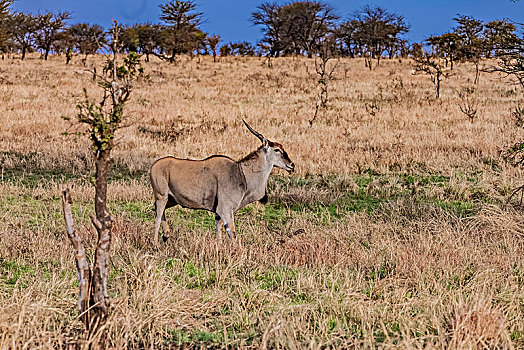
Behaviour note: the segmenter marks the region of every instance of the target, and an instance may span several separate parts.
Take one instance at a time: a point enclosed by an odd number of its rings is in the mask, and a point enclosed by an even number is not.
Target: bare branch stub
[[[74,250],[79,285],[78,308],[82,320],[87,329],[89,329],[90,323],[90,315],[88,311],[90,303],[90,295],[91,273],[90,267],[86,257],[85,250],[82,239],[74,228],[74,222],[71,208],[72,204],[72,200],[69,188],[67,188],[63,191],[62,200],[63,212],[66,225],[66,230]]]
[[[111,221],[108,214],[109,221],[105,220],[101,223],[93,214],[91,217],[93,223],[99,234],[99,238],[95,254],[95,262],[92,275],[90,266],[87,260],[83,241],[74,228],[74,222],[71,208],[72,204],[72,200],[69,189],[63,190],[62,202],[67,234],[71,242],[74,249],[78,276],[79,288],[78,306],[81,319],[91,336],[95,335],[101,337],[102,343],[105,339],[105,331],[98,332],[105,323],[109,313],[110,299],[107,290],[107,280],[109,268],[109,259],[111,235]]]

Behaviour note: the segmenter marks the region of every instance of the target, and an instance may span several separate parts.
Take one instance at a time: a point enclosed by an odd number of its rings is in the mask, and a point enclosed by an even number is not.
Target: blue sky
[[[454,25],[452,18],[458,14],[468,15],[484,20],[507,18],[520,23],[524,23],[524,1],[511,2],[510,0],[432,0],[360,1],[327,0],[337,11],[342,18],[346,18],[356,10],[364,5],[369,4],[384,7],[390,11],[404,16],[411,27],[410,32],[405,37],[411,41],[421,41],[429,35],[445,33]],[[95,23],[107,27],[111,25],[111,19],[115,17],[120,23],[131,24],[149,22],[159,22],[160,9],[157,5],[166,3],[166,0],[17,0],[12,8],[19,11],[39,13],[47,10],[56,12],[66,10],[72,13],[72,23],[81,22]],[[245,41],[257,42],[262,36],[259,28],[252,25],[249,19],[251,14],[262,0],[196,0],[199,11],[204,13],[204,19],[203,30],[211,34],[219,34],[224,42],[235,41]],[[277,3],[285,3],[289,1],[277,1]]]

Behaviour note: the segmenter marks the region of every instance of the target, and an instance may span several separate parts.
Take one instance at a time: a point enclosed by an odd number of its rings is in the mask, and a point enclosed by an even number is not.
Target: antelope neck
[[[262,197],[265,193],[268,178],[273,166],[267,162],[266,153],[262,147],[260,148],[239,162],[240,167],[246,180],[247,190],[250,193],[262,193]]]

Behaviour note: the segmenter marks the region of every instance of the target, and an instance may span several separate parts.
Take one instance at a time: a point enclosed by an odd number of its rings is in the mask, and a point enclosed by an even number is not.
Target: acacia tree
[[[230,44],[230,43],[221,46],[219,52],[222,57],[226,56],[230,56],[232,54],[232,50]]]
[[[398,49],[400,41],[400,35],[407,33],[409,30],[409,26],[402,16],[390,12],[384,8],[371,6],[368,5],[353,14],[354,25],[356,25],[356,33],[354,33],[354,41],[357,42],[364,56],[368,58],[367,63],[371,70],[371,59],[376,59],[379,66],[380,60],[384,52],[388,51],[390,59]]]
[[[439,36],[431,36],[425,41],[433,47],[434,51],[438,56],[445,58],[446,67],[450,63],[450,69],[453,70],[454,66],[454,62],[459,55],[460,45],[460,36],[456,33],[446,33]]]
[[[162,26],[158,25],[152,25],[150,22],[145,24],[138,24],[131,26],[123,27],[121,31],[121,39],[124,51],[129,52],[137,52],[146,55],[146,62],[149,62],[149,58],[151,54],[155,54],[157,49],[161,52]]]
[[[136,28],[136,36],[138,44],[139,52],[146,55],[146,62],[149,62],[149,56],[155,52],[160,46],[161,28],[159,25],[153,25],[149,23],[135,26]]]
[[[241,42],[231,43],[228,44],[230,48],[230,55],[243,56],[254,56],[256,48],[254,47],[252,43],[245,41]]]
[[[515,78],[522,88],[524,89],[524,38],[509,42],[500,46],[498,56],[500,60],[498,66],[492,67],[491,72],[497,72],[502,73],[506,76]]]
[[[341,54],[354,58],[362,53],[358,36],[359,22],[354,19],[353,20],[347,21],[338,26],[335,32],[337,37],[341,43],[340,48]]]
[[[292,46],[290,49],[298,53],[306,53],[310,59],[313,54],[317,52],[321,45],[321,41],[334,27],[334,23],[338,18],[334,10],[330,5],[317,1],[298,1],[282,6],[279,10],[281,19],[284,23],[286,30],[285,35]]]
[[[221,39],[219,35],[212,35],[207,37],[207,44],[211,50],[212,52],[213,57],[213,61],[216,62],[217,52],[217,47]]]
[[[488,22],[484,25],[484,30],[483,35],[486,45],[485,57],[489,58],[493,56],[498,56],[504,54],[505,47],[512,47],[518,45],[519,37],[515,34],[516,29],[515,25],[506,19],[496,20]]]
[[[56,39],[53,43],[52,47],[52,51],[59,54],[65,53],[66,59],[66,64],[69,64],[72,59],[75,46],[76,42],[68,30],[64,30],[57,35]]]
[[[284,41],[283,21],[279,18],[279,4],[266,2],[257,6],[257,10],[252,13],[251,18],[253,24],[263,26],[264,37],[261,41],[267,45],[268,49],[268,54],[271,56],[278,57],[285,46]]]
[[[27,13],[17,12],[12,15],[10,23],[11,31],[11,38],[16,48],[21,51],[21,59],[24,60],[27,52],[29,50],[33,47],[34,43],[34,38],[36,27],[37,27],[36,18],[34,15]]]
[[[484,27],[483,22],[470,16],[458,15],[457,17],[452,19],[459,24],[455,28],[455,33],[460,37],[461,41],[459,49],[461,56],[466,59],[473,62],[475,65],[475,77],[474,84],[478,82],[480,72],[479,67],[481,57],[485,50],[485,42],[482,34]]]
[[[50,12],[38,15],[36,20],[37,26],[35,34],[35,41],[38,49],[42,50],[43,57],[46,61],[51,50],[54,42],[60,38],[60,33],[66,28],[66,22],[70,17],[70,13],[65,11],[54,14]]]
[[[102,46],[106,44],[107,40],[105,31],[100,25],[85,23],[80,23],[70,26],[67,31],[72,38],[76,49],[80,54],[85,55],[85,57],[83,61],[85,66],[88,55],[96,53]]]
[[[176,54],[192,51],[195,45],[195,41],[198,40],[198,34],[194,34],[199,31],[198,27],[201,23],[203,13],[195,11],[197,5],[191,0],[172,0],[166,4],[160,6],[162,14],[159,18],[167,24],[164,30],[164,41],[163,46],[169,51],[169,55],[159,54],[159,57],[170,62],[174,62]]]
[[[383,8],[368,5],[355,12],[349,20],[341,24],[336,30],[336,35],[340,42],[339,46],[341,53],[354,57],[359,55],[365,57],[366,67],[372,70],[372,60],[376,58],[378,66],[383,54],[387,53],[390,59],[399,53],[407,55],[408,47],[405,40],[402,40],[401,35],[409,32],[409,26],[402,16],[392,13]]]
[[[281,54],[306,54],[311,58],[313,54],[317,53],[322,39],[332,32],[335,26],[335,22],[338,18],[333,8],[328,4],[318,1],[307,0],[305,1],[296,1],[280,6],[276,4],[267,2],[257,6],[257,10],[252,13],[251,19],[254,24],[263,26],[264,37],[262,41],[268,46],[268,51],[269,55],[277,57]]]
[[[130,97],[132,86],[132,81],[141,70],[139,56],[133,53],[125,58],[123,63],[118,62],[119,41],[118,34],[118,27],[116,22],[111,31],[111,46],[112,57],[108,59],[104,72],[108,76],[100,76],[99,86],[103,89],[104,94],[101,102],[97,103],[89,98],[84,88],[84,100],[77,104],[78,113],[75,120],[80,124],[85,126],[85,132],[91,139],[96,168],[95,183],[95,214],[91,216],[91,220],[98,233],[98,242],[94,257],[93,270],[89,266],[82,240],[74,228],[71,207],[72,200],[68,189],[63,192],[63,206],[67,232],[74,249],[75,253],[80,289],[78,302],[79,312],[89,334],[89,339],[101,348],[105,347],[107,330],[104,326],[110,311],[111,302],[107,288],[107,279],[109,271],[109,259],[112,231],[112,220],[107,208],[107,186],[111,152],[114,146],[115,132],[119,129],[124,118],[124,106]]]
[[[10,29],[9,30],[10,14],[9,8],[14,2],[14,0],[0,0],[0,51],[3,53],[7,51],[7,45],[9,37]]]
[[[513,84],[517,83],[524,90],[524,36],[521,38],[512,38],[500,44],[496,51],[500,60],[498,65],[490,68],[488,72],[495,73],[501,73],[506,77],[512,79]],[[524,141],[517,142],[502,154],[506,160],[510,161],[512,165],[522,167],[524,164]],[[520,128],[524,128],[524,109],[518,104],[512,112],[515,119],[516,126]],[[510,202],[513,197],[521,192],[520,203],[522,205],[522,194],[524,191],[524,185],[516,188],[510,195],[507,200],[506,204]]]
[[[417,58],[419,59],[423,58],[424,53],[423,46],[421,43],[413,43],[411,46],[411,48],[410,53],[413,58]]]

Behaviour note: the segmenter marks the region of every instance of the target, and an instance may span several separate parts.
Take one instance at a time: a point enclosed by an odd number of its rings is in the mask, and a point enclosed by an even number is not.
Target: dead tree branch
[[[513,197],[517,195],[520,191],[520,197],[519,206],[522,206],[523,201],[524,189],[524,185],[522,185],[513,190],[509,197],[507,199],[505,203],[504,207],[507,207]]]
[[[87,329],[89,329],[90,321],[89,312],[88,312],[90,301],[91,270],[85,254],[85,250],[82,239],[74,228],[74,222],[71,208],[72,204],[72,200],[69,189],[68,187],[63,191],[62,202],[63,210],[67,233],[74,250],[79,287],[78,306],[80,316]]]
[[[329,69],[328,65],[330,60],[336,56],[336,48],[332,40],[326,39],[326,41],[322,43],[319,49],[319,58],[315,60],[315,67],[318,78],[317,82],[319,87],[319,92],[316,99],[314,116],[309,122],[309,127],[311,127],[317,118],[320,107],[321,108],[327,109],[328,97],[328,91],[330,82],[334,79],[333,75],[339,64],[338,59]]]

